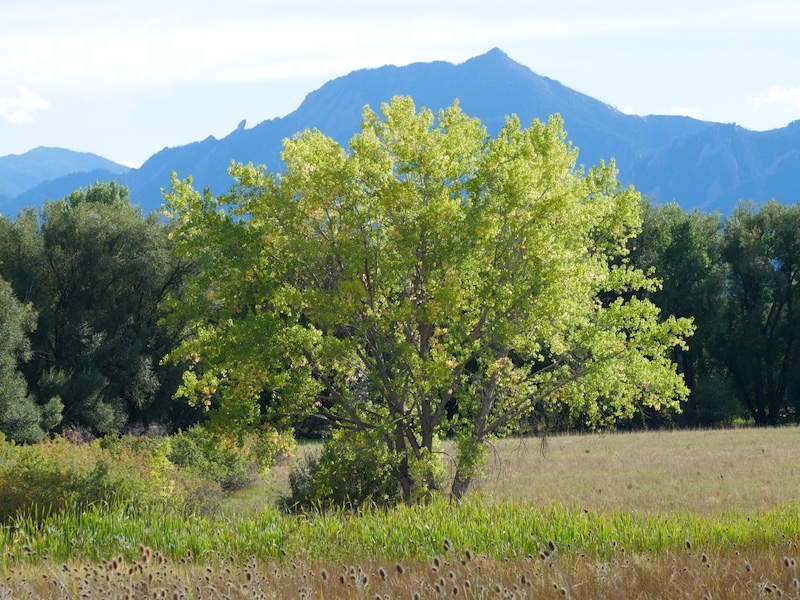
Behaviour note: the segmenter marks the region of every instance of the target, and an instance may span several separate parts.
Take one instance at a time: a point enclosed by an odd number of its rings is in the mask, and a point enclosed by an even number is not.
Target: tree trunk
[[[412,504],[412,494],[414,482],[410,474],[408,457],[406,456],[401,461],[399,466],[395,471],[395,475],[400,485],[404,503],[408,505]]]
[[[451,499],[457,502],[465,495],[471,482],[472,477],[457,468],[451,489]]]

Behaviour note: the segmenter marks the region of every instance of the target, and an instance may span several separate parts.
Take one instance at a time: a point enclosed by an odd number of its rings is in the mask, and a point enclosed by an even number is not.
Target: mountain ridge
[[[579,149],[579,163],[588,166],[614,158],[622,185],[630,185],[658,202],[678,201],[685,209],[698,208],[729,213],[740,197],[763,202],[773,197],[783,202],[797,202],[800,188],[800,121],[769,132],[755,132],[734,125],[702,121],[685,116],[631,115],[542,75],[517,62],[497,48],[458,64],[439,61],[358,70],[331,80],[307,94],[296,110],[285,116],[266,120],[248,129],[243,121],[235,130],[220,139],[210,136],[203,140],[162,150],[150,156],[140,168],[127,171],[123,176],[93,171],[95,176],[114,177],[131,188],[131,196],[147,211],[157,209],[162,200],[160,189],[168,187],[171,171],[183,178],[191,175],[197,188],[209,187],[214,194],[224,193],[231,184],[226,171],[232,161],[266,165],[270,171],[281,171],[280,153],[283,140],[306,129],[318,129],[344,146],[358,130],[364,105],[376,110],[395,95],[412,96],[417,106],[437,111],[457,101],[466,114],[480,119],[492,136],[497,133],[507,115],[516,114],[525,127],[534,119],[544,120],[554,113],[560,113],[569,142]],[[61,188],[57,179],[38,189],[29,189],[19,198],[28,201]]]

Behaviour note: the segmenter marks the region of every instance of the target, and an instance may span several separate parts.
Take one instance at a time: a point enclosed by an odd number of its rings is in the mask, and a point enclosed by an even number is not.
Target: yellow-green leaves
[[[640,228],[639,195],[617,185],[613,163],[584,171],[576,167],[576,153],[566,142],[560,117],[525,128],[512,116],[495,139],[454,105],[438,114],[416,109],[410,98],[396,98],[377,114],[365,108],[361,131],[345,149],[317,131],[301,133],[284,145],[285,172],[275,177],[251,166],[233,166],[235,183],[229,195],[216,200],[198,196],[188,185],[175,182],[170,204],[185,251],[202,255],[206,262],[192,289],[201,312],[188,312],[197,334],[177,354],[201,356],[190,368],[214,374],[214,391],[221,404],[254,402],[260,390],[291,412],[317,411],[336,425],[374,432],[392,456],[404,457],[392,469],[409,501],[419,484],[412,465],[430,462],[436,437],[456,433],[461,450],[455,495],[464,491],[478,459],[474,454],[488,436],[510,431],[533,412],[556,403],[589,423],[608,423],[629,417],[639,405],[675,407],[686,391],[669,358],[671,349],[692,332],[688,321],[662,320],[654,306],[636,296],[658,283],[627,264],[627,242]],[[185,382],[201,389],[208,376],[187,376]],[[203,340],[209,326],[215,334]]]

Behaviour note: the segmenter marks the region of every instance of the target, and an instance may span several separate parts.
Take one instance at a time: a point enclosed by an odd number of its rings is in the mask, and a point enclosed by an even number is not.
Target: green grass
[[[260,560],[279,559],[284,556],[301,557],[306,560],[354,560],[380,556],[389,560],[430,558],[441,552],[446,538],[458,549],[472,551],[499,559],[539,554],[552,540],[564,555],[609,559],[621,552],[654,555],[680,551],[688,540],[695,548],[716,552],[767,547],[790,540],[800,540],[800,508],[796,505],[750,514],[731,513],[710,518],[694,513],[644,516],[626,512],[594,512],[555,506],[542,509],[526,503],[493,503],[473,498],[456,507],[444,499],[428,505],[369,511],[355,516],[342,511],[294,517],[272,509],[250,517],[187,517],[155,511],[99,511],[53,516],[39,526],[34,519],[18,519],[13,527],[4,529],[0,541],[7,550],[6,560],[22,558],[25,554],[50,557],[58,562],[77,558],[93,561],[120,554],[132,559],[142,544],[157,549],[175,561],[188,555],[213,562],[230,556],[240,560],[253,556]]]

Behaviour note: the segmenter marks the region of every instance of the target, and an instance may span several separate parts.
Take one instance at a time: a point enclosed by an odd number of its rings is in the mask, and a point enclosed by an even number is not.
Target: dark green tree
[[[718,214],[707,214],[697,211],[687,212],[674,203],[655,206],[646,201],[643,205],[643,230],[632,243],[631,258],[635,265],[645,271],[653,269],[656,277],[662,280],[662,287],[649,295],[663,313],[683,317],[693,317],[696,329],[688,348],[675,347],[676,364],[691,392],[682,414],[678,418],[680,423],[691,426],[722,424],[740,415],[743,409],[737,401],[727,380],[725,367],[718,349],[719,340],[726,330],[722,310],[726,273],[722,254],[723,244],[723,222]]]
[[[19,364],[29,359],[32,354],[28,334],[34,329],[36,316],[31,306],[22,304],[15,296],[11,287],[6,281],[0,278],[0,433],[18,442],[34,442],[41,438],[60,421],[62,407],[59,398],[53,398],[43,405],[38,404],[28,392],[26,380],[18,368]]]
[[[127,425],[169,421],[174,405],[170,399],[177,385],[177,373],[173,366],[159,367],[160,360],[178,341],[177,330],[161,325],[164,298],[179,289],[188,264],[171,256],[168,227],[153,216],[146,218],[129,200],[127,188],[111,183],[100,183],[73,193],[64,200],[46,203],[39,217],[33,211],[23,212],[13,224],[7,221],[1,225],[0,258],[4,264],[0,270],[25,302],[31,302],[39,314],[37,331],[32,335],[33,358],[24,366],[30,389],[40,398],[59,396],[64,404],[64,423],[88,427],[97,434],[118,432]]]
[[[800,322],[796,293],[800,268],[800,204],[784,206],[772,201],[759,210],[752,204],[741,204],[725,225],[724,257],[729,271],[725,307],[726,334],[720,338],[720,346],[738,397],[758,425],[773,425],[787,417],[796,417],[797,405],[790,397],[790,386],[798,366],[797,338]]]

